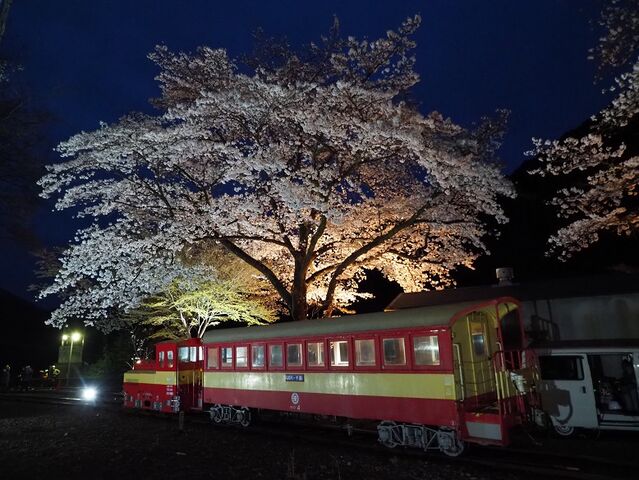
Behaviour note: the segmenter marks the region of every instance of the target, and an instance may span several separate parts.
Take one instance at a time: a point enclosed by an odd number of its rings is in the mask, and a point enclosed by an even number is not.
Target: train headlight
[[[96,400],[98,391],[95,387],[85,387],[82,391],[82,398],[87,401],[94,401]]]

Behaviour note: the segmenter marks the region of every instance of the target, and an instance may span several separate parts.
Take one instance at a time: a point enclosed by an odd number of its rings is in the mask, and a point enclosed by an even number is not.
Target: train
[[[233,423],[247,427],[255,417],[264,412],[325,418],[338,418],[350,422],[366,422],[376,427],[379,442],[387,447],[406,446],[438,451],[449,456],[459,456],[468,443],[508,446],[512,430],[528,420],[535,402],[530,389],[536,370],[533,355],[528,349],[517,299],[500,297],[485,302],[423,307],[393,311],[256,326],[209,330],[204,337],[156,343],[154,359],[140,362],[123,376],[124,408],[148,410],[167,413],[196,412],[209,415],[213,423]]]

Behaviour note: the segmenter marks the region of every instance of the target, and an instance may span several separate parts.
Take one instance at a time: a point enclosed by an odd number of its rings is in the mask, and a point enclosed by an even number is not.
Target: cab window
[[[178,357],[180,362],[188,362],[189,360],[189,347],[184,346],[186,347],[180,347],[178,350]]]
[[[169,368],[173,368],[174,364],[174,354],[173,350],[170,350],[166,352],[167,354],[167,367]]]
[[[219,367],[219,361],[218,354],[219,356],[219,351],[218,347],[209,347],[207,350],[207,368],[212,369],[218,369]]]
[[[541,377],[544,380],[584,380],[584,375],[582,361],[581,357],[577,356],[543,356],[539,356],[539,362]]]
[[[404,338],[401,337],[397,338],[387,338],[383,339],[383,344],[384,364],[391,366],[401,366],[406,365],[405,343]]]
[[[164,351],[160,351],[159,354],[159,364],[160,368],[164,368],[165,354],[165,352]]]

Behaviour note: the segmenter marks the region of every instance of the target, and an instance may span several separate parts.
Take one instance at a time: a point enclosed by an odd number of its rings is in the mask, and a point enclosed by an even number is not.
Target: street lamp
[[[62,339],[63,343],[70,339],[70,343],[68,359],[67,365],[66,382],[66,386],[69,386],[70,376],[70,366],[72,358],[73,346],[74,344],[82,339],[82,335],[78,332],[74,332],[70,334],[72,335],[63,334]]]

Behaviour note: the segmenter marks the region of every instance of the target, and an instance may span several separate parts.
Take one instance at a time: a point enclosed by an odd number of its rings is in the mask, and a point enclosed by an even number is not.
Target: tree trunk
[[[301,258],[295,258],[295,264],[294,279],[291,294],[291,300],[290,311],[292,319],[296,321],[307,319],[308,312],[307,297],[307,291],[306,276],[308,267],[302,255]]]

